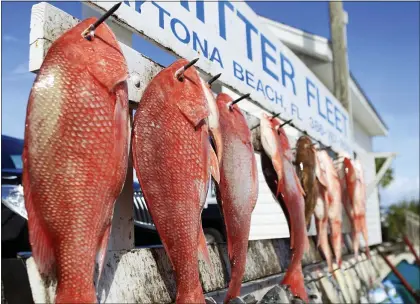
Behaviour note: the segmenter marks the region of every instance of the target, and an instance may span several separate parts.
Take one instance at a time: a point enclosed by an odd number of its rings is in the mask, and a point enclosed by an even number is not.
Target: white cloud
[[[27,61],[16,66],[11,72],[11,74],[18,75],[22,74],[29,73],[29,66]]]
[[[420,182],[419,175],[415,178],[411,178],[403,176],[396,176],[395,180],[386,188],[381,190],[381,202],[383,206],[388,206],[397,203],[402,200],[407,199],[419,199],[420,185],[419,187]]]
[[[17,65],[12,69],[3,73],[3,80],[8,81],[20,81],[24,79],[29,79],[34,80],[36,75],[30,72],[29,71],[29,67],[28,62],[24,62]]]
[[[20,40],[14,36],[9,35],[5,35],[2,37],[3,41],[8,42],[17,42]]]

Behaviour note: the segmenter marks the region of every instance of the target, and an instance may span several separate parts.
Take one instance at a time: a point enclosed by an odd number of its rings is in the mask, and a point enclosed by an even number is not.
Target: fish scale
[[[133,139],[133,159],[137,176],[149,210],[170,260],[175,271],[177,290],[176,303],[204,303],[204,298],[199,278],[198,265],[199,236],[201,231],[201,212],[207,190],[211,167],[218,171],[217,159],[210,145],[207,118],[210,114],[199,76],[194,66],[185,71],[183,81],[179,80],[173,75],[189,61],[181,59],[164,69],[154,77],[145,90],[134,118]]]
[[[333,251],[335,255],[338,266],[341,267],[342,258],[341,260],[342,252],[341,254],[342,244],[342,191],[338,173],[337,172],[332,160],[325,150],[321,150],[317,152],[319,161],[325,173],[326,181],[326,188],[327,194],[326,199],[328,207],[328,216],[331,228],[331,235],[330,235],[332,246]]]
[[[267,115],[263,114],[260,121],[261,137],[264,153],[262,153],[261,160],[264,174],[268,184],[274,185],[277,181],[276,197],[284,209],[287,216],[289,226],[292,256],[289,266],[281,284],[289,285],[293,294],[298,296],[306,302],[308,302],[308,297],[305,288],[301,262],[304,254],[309,248],[309,244],[306,227],[304,207],[305,209],[304,193],[292,162],[290,145],[284,129],[280,127],[281,121],[277,119],[269,119]],[[274,170],[277,174],[266,173]],[[271,159],[272,165],[268,163],[268,158]]]
[[[230,110],[228,104],[233,100],[228,94],[220,93],[217,98],[217,104],[220,115],[220,127],[222,135],[222,156],[218,155],[221,161],[220,170],[220,181],[217,198],[223,214],[227,235],[228,251],[231,267],[231,278],[229,284],[229,288],[224,301],[226,303],[240,295],[242,280],[245,270],[248,243],[251,220],[251,214],[255,206],[258,194],[258,181],[257,166],[253,147],[251,141],[251,134],[244,116],[240,111],[237,105],[233,105]]]
[[[128,74],[126,63],[113,33],[105,23],[96,29],[96,37],[91,42],[81,37],[81,32],[97,19],[90,18],[81,22],[58,38],[49,49],[32,88],[27,109],[23,157],[23,182],[26,207],[28,211],[28,227],[33,256],[41,273],[49,274],[55,268],[58,280],[55,303],[88,303],[97,302],[93,281],[95,258],[99,252],[99,266],[102,267],[111,225],[114,203],[124,184],[128,161],[129,122],[126,78]],[[99,60],[104,60],[105,66],[99,71],[96,66]]]

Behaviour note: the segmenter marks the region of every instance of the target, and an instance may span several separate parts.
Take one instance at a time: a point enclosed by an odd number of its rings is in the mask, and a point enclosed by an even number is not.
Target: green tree
[[[394,240],[400,237],[405,228],[405,211],[408,210],[420,215],[420,203],[418,199],[413,199],[409,201],[404,200],[396,204],[391,205],[388,210],[386,217],[386,223],[388,227],[388,237],[393,240]]]
[[[382,188],[386,188],[387,187],[391,184],[394,179],[394,173],[392,168],[388,168],[385,173],[380,182],[379,183]],[[377,173],[379,172],[386,160],[386,158],[375,158],[376,172]]]

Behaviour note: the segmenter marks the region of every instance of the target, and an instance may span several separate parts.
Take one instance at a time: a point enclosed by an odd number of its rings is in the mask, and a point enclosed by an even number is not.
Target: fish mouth
[[[220,127],[215,127],[217,128],[210,128],[211,138],[212,136],[212,141],[215,147],[216,156],[217,156],[220,165],[222,159],[223,145],[222,141],[222,137]]]

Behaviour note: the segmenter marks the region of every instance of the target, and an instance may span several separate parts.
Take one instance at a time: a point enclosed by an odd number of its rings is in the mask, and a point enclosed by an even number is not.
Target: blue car
[[[15,258],[18,252],[26,252],[30,250],[27,221],[27,215],[24,202],[22,183],[22,161],[21,157],[23,150],[23,140],[8,136],[2,134],[2,246],[2,258]],[[139,184],[138,182],[134,182],[134,195],[133,199],[134,207],[135,246],[139,246],[162,245],[150,215]],[[205,208],[202,214],[202,221],[205,234],[208,243],[225,241],[225,231],[222,217],[217,204],[214,184],[212,182],[210,191],[209,191]]]

